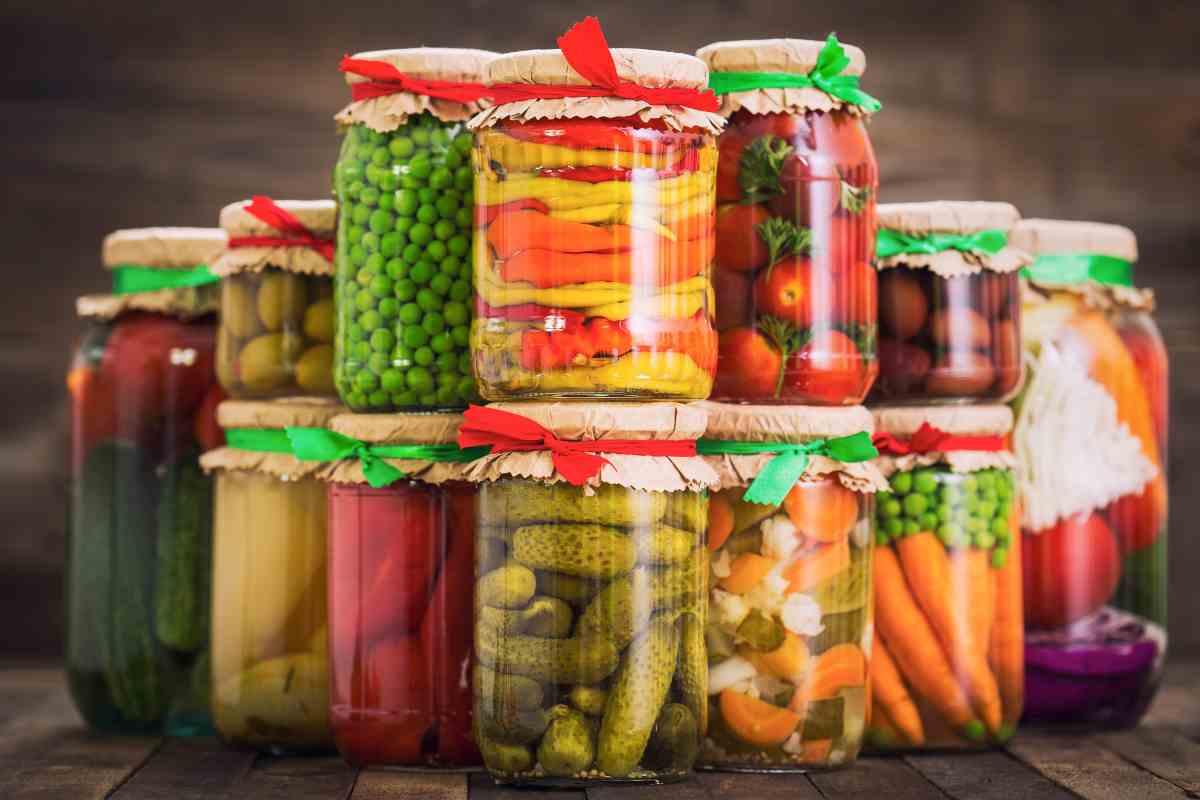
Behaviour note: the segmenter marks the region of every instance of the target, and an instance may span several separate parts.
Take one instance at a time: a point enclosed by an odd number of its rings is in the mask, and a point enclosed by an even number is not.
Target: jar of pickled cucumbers
[[[967,403],[1010,398],[1018,389],[1022,374],[1018,269],[1031,261],[1027,254],[1008,243],[1010,232],[1020,217],[1016,208],[1006,203],[945,201],[880,205],[876,264],[879,270],[879,376],[871,395],[872,403]]]
[[[1001,744],[1012,736],[1023,709],[1022,545],[1020,539],[1020,499],[1009,440],[1014,418],[1006,405],[875,408],[879,465],[891,487],[877,496],[874,568],[875,640],[870,672],[872,705],[868,725],[868,743],[876,750],[979,748]]]
[[[862,744],[870,694],[867,685],[872,642],[871,555],[873,544],[873,493],[888,487],[874,463],[871,414],[863,408],[782,407],[707,403],[708,427],[699,449],[721,477],[720,490],[709,499],[708,548],[711,553],[708,600],[709,726],[701,747],[701,767],[740,771],[792,771],[851,764]]]
[[[482,106],[483,88],[479,83],[483,64],[495,54],[486,51],[443,48],[418,48],[361,53],[342,62],[353,100],[336,116],[345,133],[334,174],[334,192],[340,209],[335,262],[336,321],[334,378],[340,397],[355,412],[418,411],[462,408],[477,397],[468,345],[473,306],[472,267],[473,180],[470,159],[472,138],[463,123]]]
[[[1024,347],[1031,374],[1027,386],[1014,405],[1017,415],[1015,442],[1024,507],[1027,719],[1040,722],[1068,722],[1100,727],[1134,726],[1151,702],[1160,681],[1166,651],[1168,358],[1153,317],[1154,293],[1133,287],[1132,270],[1138,243],[1129,229],[1096,223],[1029,219],[1017,225],[1012,241],[1035,255],[1023,294]]]
[[[861,403],[876,376],[876,278],[870,263],[874,246],[878,169],[866,126],[868,116],[881,108],[878,101],[857,88],[867,62],[861,49],[839,43],[833,34],[825,41],[779,39],[714,43],[697,51],[713,72],[709,83],[722,98],[729,125],[719,138],[715,281],[720,350],[714,400],[766,404],[851,405]]]
[[[222,277],[222,297],[216,368],[223,388],[234,398],[266,398],[292,395],[335,396],[332,374],[334,319],[333,286],[333,236],[337,208],[332,201],[276,201],[260,196],[226,206],[220,213],[220,224],[230,238],[226,251],[214,262],[213,271]]]
[[[479,664],[474,677],[476,738],[489,772],[500,782],[535,785],[679,780],[690,771],[707,723],[705,627],[708,552],[704,545],[706,490],[716,476],[695,453],[695,439],[703,433],[705,413],[696,407],[671,404],[503,404],[470,410],[459,443],[489,441],[493,452],[470,465],[472,479],[480,481],[476,529],[475,648]]]
[[[151,228],[113,232],[103,243],[103,262],[113,276],[113,294],[80,297],[76,309],[88,323],[75,352],[67,378],[71,411],[71,485],[68,526],[66,671],[73,702],[90,727],[104,731],[207,735],[211,732],[208,710],[209,591],[212,487],[196,461],[201,452],[222,442],[214,412],[223,395],[213,370],[218,286],[208,266],[225,245],[220,229]]]
[[[472,339],[476,377],[487,400],[617,398],[701,400],[710,393],[717,358],[710,268],[713,256],[713,186],[716,162],[714,136],[723,123],[716,113],[658,102],[656,97],[568,96],[585,81],[571,64],[579,62],[569,37],[583,35],[583,23],[563,38],[564,50],[527,51],[499,57],[487,65],[488,82],[523,99],[495,105],[475,118],[476,216],[475,281],[479,298]],[[708,78],[704,64],[691,56],[656,51],[613,49],[614,75],[636,95],[648,85],[669,92],[700,94]]]
[[[205,471],[215,475],[214,536],[212,582],[212,712],[218,735],[226,742],[271,753],[307,753],[333,750],[327,702],[328,687],[326,589],[326,487],[319,475],[321,465],[300,461],[293,455],[286,430],[295,427],[321,427],[341,409],[333,399],[287,398],[273,401],[227,401],[218,408],[218,420],[225,431],[227,446],[206,453],[200,461]]]

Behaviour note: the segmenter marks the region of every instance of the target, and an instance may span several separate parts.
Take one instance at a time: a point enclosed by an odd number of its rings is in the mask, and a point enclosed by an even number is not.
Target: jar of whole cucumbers
[[[73,701],[89,727],[116,732],[164,732],[178,736],[211,734],[208,711],[209,585],[211,550],[211,481],[199,470],[198,455],[222,442],[214,411],[224,395],[213,373],[218,286],[207,267],[223,248],[226,238],[220,229],[152,228],[115,232],[104,240],[103,263],[112,273],[114,294],[80,297],[76,308],[89,323],[77,346],[66,381],[71,396],[72,445],[67,572],[66,671]]]
[[[868,726],[870,746],[877,750],[980,748],[1004,743],[1012,736],[1022,712],[1024,681],[1020,501],[1010,443],[1013,415],[1003,404],[956,407],[935,406],[875,408],[879,466],[891,487],[877,496],[874,570],[875,640],[870,674],[873,705]]]
[[[564,37],[564,49],[507,54],[488,64],[488,82],[501,88],[496,104],[470,122],[476,133],[476,221],[478,226],[475,268],[478,302],[472,344],[480,392],[489,400],[593,398],[702,399],[709,395],[717,360],[710,269],[713,256],[713,186],[716,164],[715,136],[723,121],[715,114],[684,106],[600,96],[551,99],[586,81],[571,67],[572,51],[566,42],[583,24]],[[691,56],[656,51],[613,49],[616,78],[686,94],[704,88],[708,77],[704,64]],[[503,103],[505,90],[533,98]]]
[[[879,375],[870,399],[880,403],[964,403],[1009,399],[1018,389],[1022,373],[1018,269],[1031,261],[1028,254],[1008,244],[1009,233],[1020,217],[1016,208],[1006,203],[943,201],[880,205],[876,266],[879,271],[879,313],[882,327],[879,344]]]
[[[680,405],[504,404],[480,410],[503,415],[494,424],[495,442],[504,441],[508,430],[541,429],[557,450],[494,452],[471,465],[472,479],[481,480],[477,520],[475,726],[485,765],[498,781],[527,785],[678,780],[689,772],[707,724],[705,633],[708,550],[704,547],[705,491],[715,477],[702,459],[685,454],[704,428],[704,412]]]
[[[1025,352],[1032,376],[1014,406],[1018,416],[1014,439],[1024,503],[1024,578],[1026,621],[1026,720],[1126,728],[1136,724],[1151,702],[1160,681],[1167,650],[1167,494],[1168,357],[1153,317],[1154,293],[1133,286],[1132,274],[1138,251],[1135,235],[1123,227],[1087,222],[1025,220],[1014,230],[1013,241],[1034,255],[1023,297]]]
[[[234,398],[266,398],[293,395],[334,396],[332,372],[334,319],[332,254],[336,207],[332,201],[276,201],[260,196],[226,206],[220,213],[220,224],[229,236],[229,245],[213,265],[213,271],[222,277],[222,295],[216,369],[223,388]]]
[[[876,375],[876,278],[870,263],[874,246],[879,173],[866,122],[881,105],[857,86],[867,64],[863,51],[830,35],[826,41],[787,39],[723,42],[707,45],[696,53],[711,67],[710,85],[722,98],[729,125],[719,138],[715,271],[720,352],[714,401],[819,405],[861,404]]]
[[[785,771],[842,766],[854,761],[862,744],[869,703],[868,677],[872,646],[871,557],[873,542],[873,493],[887,486],[873,461],[877,453],[871,443],[872,417],[863,407],[825,408],[706,404],[708,427],[700,449],[721,478],[721,489],[710,497],[708,547],[712,555],[708,592],[709,730],[703,741],[699,763],[706,768],[745,771]]]
[[[463,123],[481,108],[482,88],[478,83],[483,65],[494,54],[474,49],[417,48],[361,53],[341,63],[354,99],[336,116],[345,133],[334,174],[334,191],[339,207],[335,284],[337,313],[334,378],[340,398],[354,412],[412,411],[462,408],[477,397],[468,350],[473,305],[472,266],[473,177],[470,162],[472,136]],[[423,84],[428,94],[412,92],[410,80]]]
[[[318,475],[321,466],[299,461],[292,455],[286,428],[321,427],[341,409],[333,399],[297,398],[272,401],[226,401],[217,411],[228,445],[204,454],[200,464],[215,477],[213,573],[212,711],[217,734],[226,742],[272,753],[307,753],[333,750],[327,700],[328,685],[326,603],[326,487]]]

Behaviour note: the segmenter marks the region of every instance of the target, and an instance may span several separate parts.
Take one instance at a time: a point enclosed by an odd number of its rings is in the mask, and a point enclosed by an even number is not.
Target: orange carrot
[[[835,478],[813,483],[797,483],[789,491],[783,503],[783,507],[791,522],[806,539],[824,543],[836,542],[847,537],[858,517],[858,499],[854,492],[846,488]]]
[[[734,522],[733,512],[729,500],[722,494],[712,494],[709,499],[708,516],[707,544],[709,549],[715,551],[719,549],[732,533]]]
[[[788,592],[807,592],[822,582],[848,568],[851,562],[848,541],[844,539],[838,542],[817,546],[800,554],[796,559],[783,573],[783,577],[789,581]]]
[[[803,719],[799,714],[738,692],[732,689],[725,689],[719,694],[719,706],[724,723],[743,741],[749,744],[764,746],[778,745],[789,738]]]
[[[972,547],[956,551],[951,555],[948,592],[954,619],[953,625],[955,648],[951,655],[951,661],[966,686],[974,707],[989,730],[994,733],[999,730],[1003,716],[998,685],[987,661],[987,652],[994,613],[993,582],[989,564],[990,550]]]
[[[881,637],[876,631],[874,639],[870,664],[870,684],[875,705],[886,711],[887,719],[893,723],[902,736],[909,744],[920,746],[924,744],[924,730],[919,713],[904,683],[897,666]]]
[[[1024,689],[1023,634],[1023,611],[1020,516],[1019,506],[1014,503],[1010,516],[1011,538],[1004,567],[994,571],[995,591],[995,613],[989,645],[989,661],[996,676],[1003,708],[1003,723],[1006,728],[1013,728],[1021,715]]]
[[[713,246],[711,236],[688,241],[673,242],[663,246],[637,248],[626,252],[604,253],[589,252],[569,253],[539,248],[523,250],[500,262],[500,275],[507,282],[528,282],[539,288],[594,282],[629,283],[633,281],[654,286],[664,286],[686,280],[700,274],[712,262]]]
[[[775,560],[755,553],[743,553],[736,558],[730,566],[730,574],[719,580],[718,584],[723,590],[735,594],[743,594],[751,590],[775,565]]]
[[[835,698],[843,689],[865,687],[867,679],[867,667],[866,660],[861,648],[854,644],[844,643],[830,648],[820,655],[798,694],[802,695],[804,703]]]
[[[903,746],[910,743],[906,741],[905,736],[897,728],[888,716],[886,711],[877,700],[868,704],[868,715],[866,727],[870,735],[870,741],[877,747],[887,749]]]
[[[636,248],[670,248],[676,243],[705,237],[713,226],[710,215],[695,216],[679,220],[664,227],[674,236],[674,240],[648,229],[621,224],[598,225],[561,219],[532,209],[518,208],[498,215],[487,230],[487,239],[499,258],[508,258],[522,250],[541,249],[567,253],[609,253],[626,251]]]

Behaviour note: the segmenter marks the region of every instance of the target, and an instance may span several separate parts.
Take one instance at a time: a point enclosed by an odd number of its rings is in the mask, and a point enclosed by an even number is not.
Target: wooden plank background
[[[293,0],[285,4],[219,0],[191,4],[76,0],[9,0],[0,11],[6,41],[0,59],[3,244],[0,255],[7,290],[0,292],[0,350],[6,408],[0,419],[0,502],[7,523],[0,538],[0,605],[22,610],[6,620],[0,651],[54,653],[60,646],[66,431],[63,374],[77,329],[72,298],[105,287],[97,256],[100,239],[110,229],[156,224],[211,225],[220,206],[254,193],[301,198],[325,196],[338,142],[331,116],[347,99],[335,63],[345,51],[415,45],[459,45],[504,50],[552,46],[555,36],[587,12],[600,15],[612,44],[690,51],[714,39],[838,34],[866,49],[870,63],[863,86],[886,102],[871,130],[883,172],[883,199],[1005,199],[1029,214],[1095,219],[1126,223],[1139,233],[1143,254],[1137,277],[1160,290],[1160,323],[1172,355],[1174,424],[1171,455],[1173,513],[1171,618],[1177,648],[1200,650],[1200,598],[1185,577],[1200,572],[1200,539],[1188,529],[1200,510],[1200,478],[1183,467],[1200,449],[1200,277],[1194,199],[1200,172],[1200,56],[1195,46],[1200,3],[1180,2],[935,2],[691,0],[685,3],[444,0],[439,3]]]

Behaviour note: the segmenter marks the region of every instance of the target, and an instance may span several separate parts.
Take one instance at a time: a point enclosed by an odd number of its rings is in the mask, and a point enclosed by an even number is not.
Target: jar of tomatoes
[[[700,448],[721,478],[720,490],[709,498],[708,548],[712,554],[708,594],[709,726],[701,748],[700,764],[706,768],[741,771],[787,771],[842,766],[854,761],[861,747],[870,699],[868,680],[872,644],[871,553],[874,542],[873,493],[888,487],[874,463],[871,414],[863,407],[783,407],[708,403],[709,422]]]
[[[480,481],[476,540],[475,697],[476,738],[489,772],[500,782],[531,785],[680,780],[690,771],[707,722],[705,625],[708,552],[704,545],[707,488],[716,478],[695,452],[695,440],[704,430],[705,413],[695,407],[670,404],[617,404],[505,404],[470,410],[459,442],[491,442],[493,452],[471,465],[472,478]],[[535,435],[541,445],[524,446],[511,437],[527,441]]]
[[[113,275],[113,294],[80,297],[76,309],[89,322],[74,354],[67,380],[71,398],[72,445],[67,584],[66,670],[73,702],[90,727],[113,732],[166,732],[172,735],[203,735],[211,732],[208,713],[209,590],[212,486],[197,464],[199,454],[222,440],[213,414],[223,395],[213,371],[218,293],[216,278],[206,267],[224,246],[225,236],[219,229],[151,228],[113,232],[103,243],[103,262]]]
[[[1160,680],[1167,647],[1167,354],[1153,318],[1154,293],[1133,287],[1132,268],[1138,254],[1134,233],[1117,225],[1028,219],[1014,230],[1013,242],[1037,256],[1028,270],[1023,302],[1025,351],[1032,375],[1018,402],[1015,440],[1024,504],[1027,719],[1120,728],[1135,725],[1152,700]]]
[[[335,396],[332,374],[334,318],[332,277],[336,207],[332,201],[278,201],[261,196],[224,207],[219,222],[230,238],[226,251],[214,262],[213,271],[222,277],[222,296],[216,370],[224,390],[235,398],[263,398],[293,395]]]
[[[879,466],[891,488],[877,495],[874,568],[875,638],[870,674],[872,703],[868,725],[868,743],[876,750],[980,748],[1003,743],[1013,735],[1023,707],[1022,555],[1019,494],[1009,442],[1014,418],[1006,405],[882,407],[875,409]]]
[[[470,458],[454,444],[462,415],[437,414],[341,415],[329,423],[332,436],[344,448],[357,449],[358,455],[336,463],[328,474],[330,523],[330,710],[337,749],[350,764],[448,768],[479,766],[481,757],[472,736],[472,600],[475,487],[463,480],[464,461]]]
[[[472,340],[476,376],[485,399],[702,399],[710,394],[717,352],[710,271],[713,254],[713,191],[716,157],[714,136],[723,123],[717,114],[655,100],[568,96],[584,80],[572,65],[571,37],[583,24],[564,37],[563,51],[531,51],[501,56],[487,66],[488,81],[500,91],[568,98],[498,102],[470,122],[476,131],[477,313]],[[691,56],[655,51],[602,48],[610,54],[617,81],[698,96],[708,80],[705,65]]]
[[[326,603],[326,488],[319,476],[320,465],[299,461],[291,452],[287,428],[322,426],[341,409],[333,399],[288,398],[271,401],[226,401],[217,410],[228,445],[203,455],[200,465],[215,476],[213,579],[212,709],[217,734],[226,742],[271,753],[312,753],[332,750],[327,700],[328,686]]]
[[[841,45],[832,34],[826,42],[786,39],[714,43],[697,52],[712,70],[711,84],[721,97],[729,124],[719,141],[715,277],[720,354],[713,400],[769,404],[852,405],[862,402],[875,377],[876,279],[870,264],[874,243],[878,170],[865,122],[880,104],[856,87],[867,63],[861,49]]]
[[[345,133],[334,174],[334,192],[340,209],[335,260],[335,384],[344,403],[355,412],[420,411],[462,408],[477,397],[468,344],[473,302],[472,251],[473,176],[470,161],[472,137],[463,123],[482,107],[481,66],[495,54],[486,51],[445,48],[414,48],[361,53],[341,61],[353,99],[336,117]]]
[[[1009,244],[1009,233],[1020,218],[1016,208],[1006,203],[944,201],[880,205],[876,263],[879,270],[879,314],[882,328],[879,341],[879,377],[870,396],[874,403],[958,403],[1010,398],[1018,389],[1022,373],[1020,346],[1020,307],[1017,270],[1031,261],[1029,255]]]

